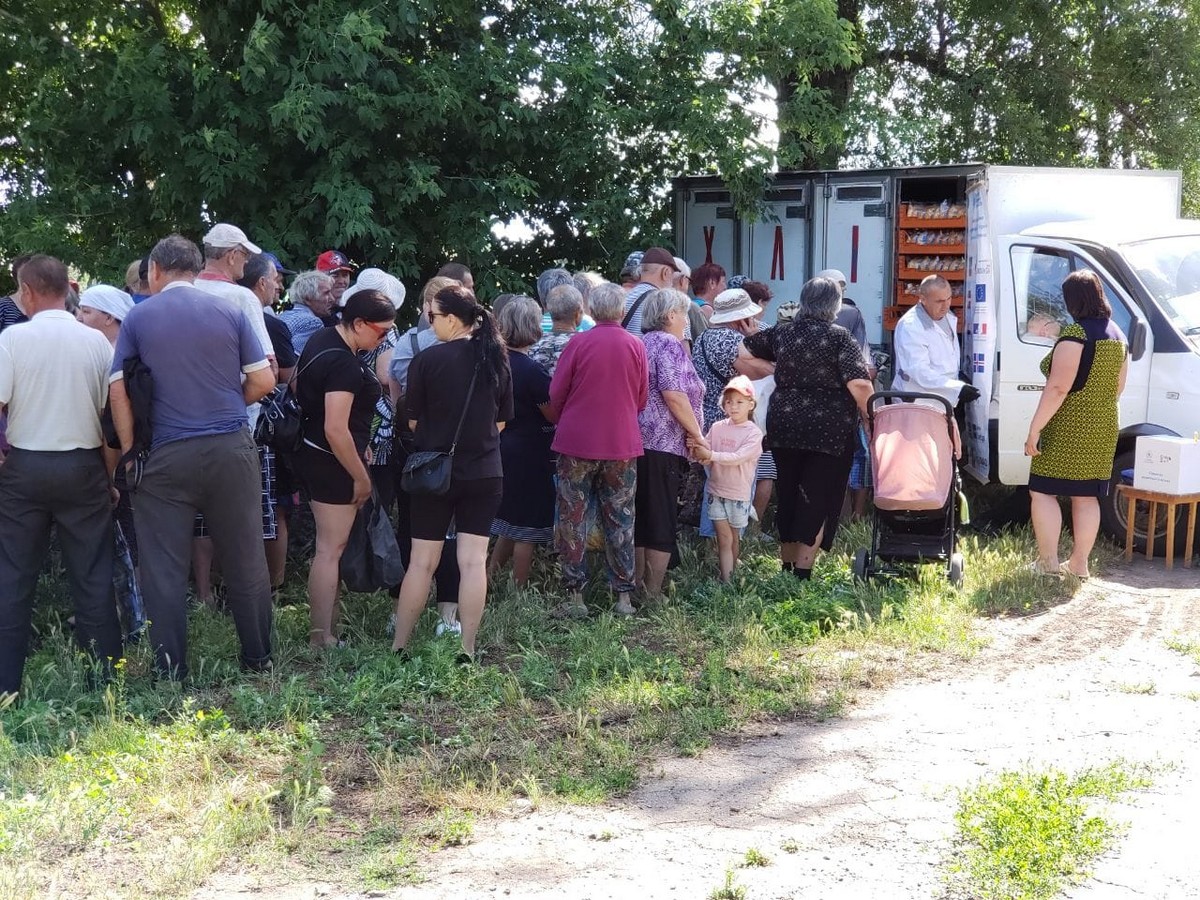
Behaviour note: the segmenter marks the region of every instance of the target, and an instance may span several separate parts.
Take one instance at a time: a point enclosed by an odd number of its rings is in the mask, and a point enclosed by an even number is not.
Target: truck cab
[[[1191,435],[1200,429],[1200,221],[1175,219],[1134,221],[1086,220],[1043,224],[997,238],[999,319],[995,377],[990,410],[996,443],[991,475],[1005,485],[1027,482],[1030,462],[1023,452],[1025,436],[1044,383],[1038,365],[1052,347],[1059,330],[1070,321],[1063,303],[1061,283],[1073,270],[1090,269],[1099,275],[1112,311],[1112,318],[1129,340],[1129,375],[1120,402],[1120,430],[1113,474],[1114,489],[1101,505],[1103,529],[1115,538],[1125,533],[1125,508],[1116,501],[1115,485],[1134,464],[1134,444],[1139,435],[1158,434]]]

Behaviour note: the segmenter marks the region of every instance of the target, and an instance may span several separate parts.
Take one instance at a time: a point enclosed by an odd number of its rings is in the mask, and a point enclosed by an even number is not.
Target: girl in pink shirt
[[[728,417],[712,424],[707,435],[708,448],[697,442],[689,441],[694,459],[707,465],[708,479],[705,499],[716,534],[719,563],[719,578],[723,583],[730,580],[740,549],[740,530],[748,525],[756,466],[762,451],[763,433],[750,418],[756,405],[754,388],[747,377],[739,375],[732,379],[722,391],[721,407]]]

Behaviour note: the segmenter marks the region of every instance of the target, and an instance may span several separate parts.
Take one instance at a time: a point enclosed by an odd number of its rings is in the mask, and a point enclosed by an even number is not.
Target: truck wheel
[[[956,552],[951,555],[948,568],[948,579],[951,585],[957,588],[962,586],[964,575],[964,559],[961,553]]]
[[[1122,498],[1117,490],[1117,486],[1122,483],[1121,472],[1134,467],[1135,453],[1130,450],[1118,454],[1114,462],[1114,470],[1108,495],[1100,499],[1101,531],[1120,547],[1124,547],[1126,536],[1128,501]],[[1134,552],[1143,553],[1147,545],[1148,515],[1147,504],[1138,504],[1134,528]],[[1154,551],[1156,556],[1165,556],[1167,523],[1165,512],[1160,508],[1155,524]],[[1182,550],[1186,529],[1184,510],[1178,509],[1176,523],[1177,550]]]
[[[856,581],[865,582],[869,579],[868,568],[868,557],[869,551],[865,548],[861,548],[856,551],[852,566],[852,573]]]

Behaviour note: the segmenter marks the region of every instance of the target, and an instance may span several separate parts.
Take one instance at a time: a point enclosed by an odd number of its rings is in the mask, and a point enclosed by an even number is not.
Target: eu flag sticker
[[[975,287],[975,302],[981,304],[986,302],[986,284],[977,284]]]

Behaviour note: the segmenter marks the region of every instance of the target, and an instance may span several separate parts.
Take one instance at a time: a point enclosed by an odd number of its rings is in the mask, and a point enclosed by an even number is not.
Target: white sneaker
[[[456,635],[461,635],[462,629],[461,623],[457,620],[449,622],[443,619],[439,619],[435,628],[435,637],[440,637],[447,634]]]

